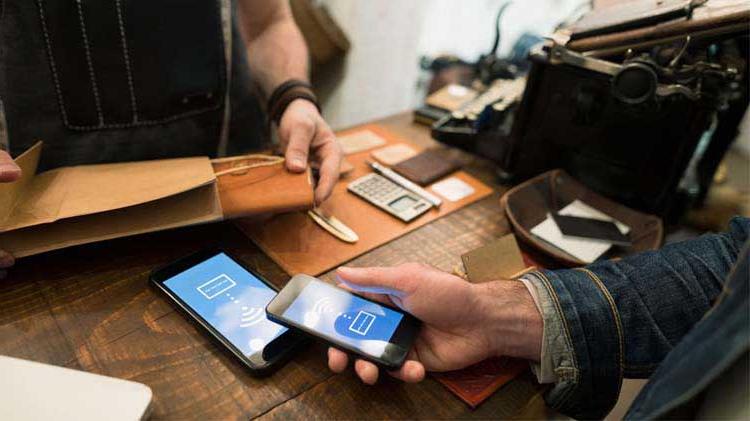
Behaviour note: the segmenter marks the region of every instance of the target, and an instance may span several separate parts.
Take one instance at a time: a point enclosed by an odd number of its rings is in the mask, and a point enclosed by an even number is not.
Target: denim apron
[[[250,76],[243,43],[235,24],[236,6],[229,0],[0,0],[0,99],[5,119],[0,137],[7,139],[11,155],[16,156],[39,140],[45,141],[40,170],[70,165],[237,153],[262,146],[268,138],[264,115]]]

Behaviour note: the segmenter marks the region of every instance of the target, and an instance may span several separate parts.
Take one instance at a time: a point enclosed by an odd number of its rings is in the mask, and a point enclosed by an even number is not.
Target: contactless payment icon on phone
[[[238,358],[256,374],[267,373],[291,353],[304,339],[301,335],[267,318],[265,307],[276,295],[276,290],[258,274],[250,270],[225,252],[218,250],[208,250],[187,257],[152,273],[151,281],[194,321],[222,346]]]
[[[366,336],[376,317],[374,315],[364,311],[359,311],[357,315],[347,329],[351,331],[361,335]]]
[[[394,368],[402,364],[417,332],[420,323],[412,316],[396,308],[367,299],[306,275],[296,275],[268,306],[267,311],[270,318],[279,322],[299,329],[347,350],[353,351],[387,367]]]

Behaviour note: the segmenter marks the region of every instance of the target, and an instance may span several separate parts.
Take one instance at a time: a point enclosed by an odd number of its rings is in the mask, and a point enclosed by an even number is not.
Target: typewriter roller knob
[[[641,104],[653,98],[657,88],[658,80],[657,74],[652,66],[646,63],[639,61],[634,61],[623,65],[621,69],[613,76],[612,83],[612,91],[614,96],[623,102],[632,105]]]

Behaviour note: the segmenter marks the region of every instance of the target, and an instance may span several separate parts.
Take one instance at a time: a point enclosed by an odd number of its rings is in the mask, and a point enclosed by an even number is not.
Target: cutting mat
[[[445,200],[440,208],[431,210],[409,223],[405,223],[348,192],[347,183],[372,171],[366,163],[372,150],[347,155],[347,159],[354,167],[352,173],[337,184],[331,197],[321,207],[327,215],[333,215],[354,230],[360,238],[356,244],[348,244],[337,239],[313,222],[304,211],[278,215],[262,223],[246,220],[236,220],[237,226],[247,235],[267,254],[289,274],[303,273],[315,276],[323,273],[439,218],[486,197],[492,193],[492,189],[461,170],[448,176],[458,178],[473,187],[474,193],[456,202]],[[405,143],[416,149],[421,149],[406,139],[397,137],[379,125],[365,125],[337,134],[343,136],[362,131],[370,131],[385,140],[385,146],[398,143]]]

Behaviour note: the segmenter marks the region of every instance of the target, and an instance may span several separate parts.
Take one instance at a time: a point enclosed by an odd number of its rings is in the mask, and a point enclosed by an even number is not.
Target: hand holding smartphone
[[[403,364],[419,330],[420,323],[415,317],[396,308],[372,301],[307,275],[296,275],[289,282],[267,306],[266,311],[270,319],[288,327],[298,329],[310,335],[323,340],[334,346],[356,354],[363,358],[392,370],[398,368]]]

